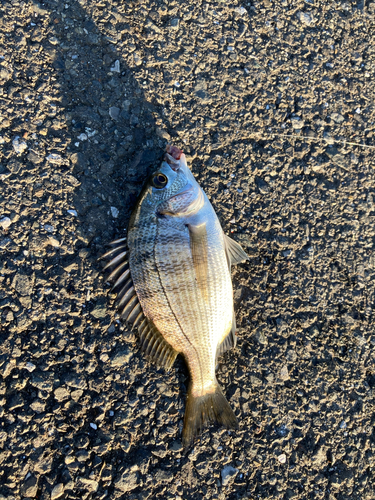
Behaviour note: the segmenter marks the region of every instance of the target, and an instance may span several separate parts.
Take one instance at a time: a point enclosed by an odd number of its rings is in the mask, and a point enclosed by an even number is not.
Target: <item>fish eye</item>
[[[158,173],[153,177],[152,182],[153,186],[158,189],[162,189],[163,188],[167,185],[168,181],[168,179],[165,175],[161,173]]]

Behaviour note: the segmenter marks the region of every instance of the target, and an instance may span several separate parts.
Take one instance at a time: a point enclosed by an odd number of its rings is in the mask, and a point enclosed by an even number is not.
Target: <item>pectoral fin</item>
[[[207,285],[208,275],[208,245],[206,223],[204,223],[197,225],[188,225],[190,237],[190,245],[196,277],[198,287],[201,291],[205,299],[208,300],[208,289]]]
[[[242,248],[241,245],[226,235],[224,233],[224,238],[225,248],[227,259],[229,267],[238,263],[245,262],[249,258]]]

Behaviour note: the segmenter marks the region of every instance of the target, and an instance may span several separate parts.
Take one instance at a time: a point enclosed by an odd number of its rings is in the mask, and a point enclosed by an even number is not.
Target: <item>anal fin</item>
[[[232,324],[231,329],[221,343],[218,345],[217,350],[217,356],[220,356],[229,350],[237,345],[236,326],[235,314],[233,310]]]

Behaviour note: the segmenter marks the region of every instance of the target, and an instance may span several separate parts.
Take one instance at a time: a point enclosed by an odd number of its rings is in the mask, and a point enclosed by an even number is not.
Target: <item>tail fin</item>
[[[198,397],[193,396],[190,384],[186,406],[182,439],[184,447],[189,446],[197,435],[199,435],[203,428],[208,423],[218,423],[228,428],[238,429],[238,423],[237,419],[233,412],[218,383],[216,381],[215,390],[202,396]]]

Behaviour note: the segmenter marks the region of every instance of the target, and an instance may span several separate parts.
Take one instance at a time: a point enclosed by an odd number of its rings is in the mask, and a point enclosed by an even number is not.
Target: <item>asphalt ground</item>
[[[0,14],[0,499],[237,499],[285,499],[374,500],[375,431],[374,288],[375,259],[374,146],[375,3],[342,1],[157,1],[2,1]],[[181,358],[167,375],[150,364],[140,352],[136,335],[119,323],[99,259],[110,240],[124,236],[132,208],[148,173],[156,167],[168,141],[183,149],[196,177],[209,196],[227,234],[242,244],[251,259],[232,270],[239,345],[221,358],[217,376],[241,425],[237,432],[210,426],[186,453],[180,440],[189,374]]]

